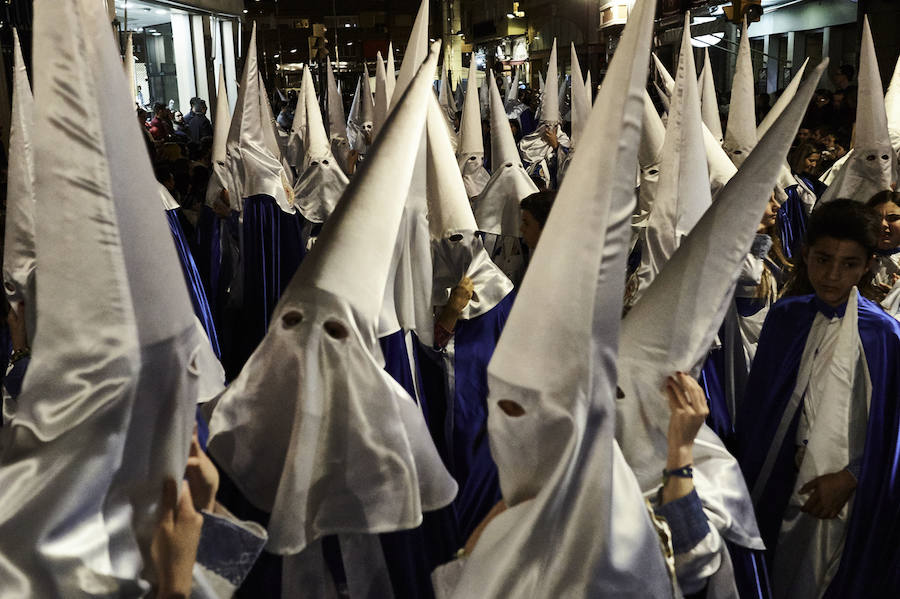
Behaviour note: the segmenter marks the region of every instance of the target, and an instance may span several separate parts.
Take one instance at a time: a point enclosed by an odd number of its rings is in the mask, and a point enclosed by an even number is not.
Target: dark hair
[[[855,73],[855,70],[853,66],[845,64],[839,68],[839,72],[847,77],[848,80],[852,80]]]
[[[837,199],[817,206],[810,215],[804,240],[804,247],[809,248],[821,239],[826,237],[857,242],[862,246],[867,257],[874,256],[881,234],[881,219],[873,209],[858,201],[847,199]],[[814,292],[808,278],[806,264],[801,253],[797,257],[796,268],[784,289],[783,296],[803,295]],[[879,301],[884,298],[875,287],[872,273],[866,273],[858,284],[859,291],[865,297],[874,301]]]
[[[555,199],[556,191],[545,190],[534,193],[524,198],[520,204],[520,209],[528,211],[540,225],[542,229],[545,225]]]
[[[806,158],[813,154],[821,154],[820,150],[812,143],[804,143],[793,150],[791,154],[791,161],[790,165],[792,170],[797,173],[802,173],[805,165]]]
[[[884,190],[875,194],[866,202],[866,206],[873,209],[890,202],[900,207],[900,192],[889,190]]]

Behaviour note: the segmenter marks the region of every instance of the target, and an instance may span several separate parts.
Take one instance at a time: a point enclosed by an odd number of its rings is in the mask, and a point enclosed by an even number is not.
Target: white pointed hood
[[[380,127],[385,121],[389,112],[390,100],[387,87],[387,78],[383,59],[379,50],[376,56],[376,80],[374,110],[374,119],[373,136],[377,136],[377,133]]]
[[[704,64],[701,71],[700,77],[701,99],[701,106],[703,121],[715,138],[721,144],[723,140],[723,135],[719,113],[718,102],[715,89],[712,67],[709,56],[708,48],[704,48]]]
[[[571,45],[571,101],[572,105],[571,130],[571,146],[574,148],[581,133],[586,124],[590,111],[591,105],[589,101],[576,51],[574,41]]]
[[[157,506],[164,479],[183,476],[193,426],[197,383],[192,363],[204,340],[199,336],[169,230],[158,203],[157,189],[143,140],[128,99],[130,94],[117,46],[109,30],[106,9],[99,3],[41,3],[35,6],[35,192],[60,201],[37,204],[36,226],[40,327],[35,336],[34,351],[0,470],[2,497],[0,516],[3,591],[10,596],[60,596],[104,594],[122,596],[140,595],[150,588],[142,577],[157,519]],[[79,113],[80,122],[93,136],[73,136],[64,126],[74,106],[95,108]],[[64,53],[70,58],[62,64],[57,58]]]
[[[445,65],[442,65],[438,99],[441,106],[445,111],[452,112],[456,112],[453,100],[453,94],[449,84],[449,72]]]
[[[375,329],[384,287],[388,281],[392,251],[402,218],[403,205],[395,190],[411,181],[418,147],[408,142],[424,127],[433,69],[437,58],[436,50],[409,87],[384,127],[369,160],[365,162],[279,302],[267,334],[238,377],[223,394],[210,419],[210,450],[252,503],[270,513],[268,550],[280,554],[297,554],[320,537],[331,534],[385,532],[413,528],[422,522],[422,512],[447,505],[456,493],[456,484],[443,467],[415,401],[381,367]]]
[[[896,158],[891,144],[881,80],[867,16],[864,17],[860,53],[860,67],[858,77],[857,109],[853,148],[848,157],[822,197],[822,201],[840,198],[851,198],[864,203],[878,192],[891,189],[891,184],[898,182]]]
[[[600,107],[590,117],[581,151],[576,154],[542,236],[489,366],[488,433],[507,510],[488,523],[466,563],[453,597],[671,597],[673,593],[658,538],[651,525],[638,485],[623,459],[614,440],[616,372],[615,366],[636,159],[641,108],[655,2],[639,0],[630,16],[597,103]],[[525,414],[509,417],[500,407],[503,400],[517,402]],[[565,288],[567,293],[550,297],[547,289]]]
[[[398,103],[408,85],[419,68],[426,59],[429,51],[428,25],[429,19],[429,0],[422,0],[412,28],[394,88],[390,92],[390,105],[391,109]],[[389,61],[391,65],[391,80],[393,73],[393,61],[392,46],[389,46]]]
[[[361,94],[362,76],[360,76],[357,81],[357,82],[347,120],[348,129],[350,129],[352,124],[356,124],[359,122],[360,100]]]
[[[10,127],[6,214],[3,259],[3,278],[4,288],[8,301],[13,305],[23,301],[25,305],[25,321],[29,342],[33,342],[36,322],[35,286],[35,229],[34,148],[33,125],[34,102],[22,54],[17,31],[13,29],[12,109]]]
[[[389,43],[386,60],[385,60],[387,88],[388,97],[389,101],[392,100],[395,91],[397,80],[397,75],[395,71],[395,59],[392,42]]]
[[[519,103],[518,97],[519,85],[519,71],[518,67],[514,67],[514,74],[509,87],[506,92],[505,107],[508,113],[513,111]]]
[[[586,76],[584,86],[585,84],[585,93],[587,105],[592,108],[593,104],[593,87],[591,75],[590,71],[588,69]]]
[[[364,63],[364,71],[362,79],[362,92],[359,111],[359,121],[363,128],[368,128],[370,131],[375,121],[375,107],[369,74],[366,66]]]
[[[299,167],[303,157],[303,141],[306,134],[306,112],[304,108],[304,96],[303,83],[304,79],[301,72],[301,81],[294,109],[294,115],[285,153],[285,157],[288,163],[295,168]],[[307,71],[310,65],[303,65],[303,70]]]
[[[227,152],[227,140],[232,118],[230,111],[225,79],[224,69],[220,69],[217,95],[216,108],[214,116],[214,132],[211,159],[211,177],[207,187],[206,204],[212,206],[220,197],[222,189],[230,189],[231,210],[241,211],[241,197],[235,190],[231,177],[232,172],[228,163],[229,159]]]
[[[482,114],[489,114],[490,112],[491,102],[488,81],[487,82],[488,76],[493,76],[490,71],[486,71],[484,80],[479,88],[475,82],[478,94]],[[468,89],[468,83],[467,85],[467,91]]]
[[[443,307],[448,301],[452,290],[464,276],[470,277],[475,291],[460,317],[470,319],[485,313],[499,303],[513,288],[512,283],[491,260],[484,248],[481,238],[476,235],[477,226],[469,204],[467,192],[459,170],[452,164],[453,151],[440,114],[441,107],[433,100],[430,106],[426,125],[427,135],[427,168],[426,175],[429,230],[431,238],[433,271],[433,306]]]
[[[340,92],[337,86],[333,72],[330,59],[328,59],[326,75],[327,81],[327,96],[328,122],[329,139],[333,141],[337,139],[347,140],[347,134],[343,103]]]
[[[547,71],[545,88],[541,101],[541,114],[540,118],[541,122],[550,123],[561,123],[560,104],[560,100],[561,94],[556,85],[558,80],[557,51],[556,37],[554,39],[549,59]],[[564,90],[565,80],[562,85]]]
[[[777,167],[787,154],[814,90],[827,63],[827,58],[802,85],[793,99],[741,167],[623,321],[619,361],[620,386],[625,396],[617,401],[617,438],[644,491],[656,488],[666,459],[669,410],[661,389],[666,377],[677,371],[690,372],[704,360],[732,298],[740,266],[750,248],[777,175]],[[762,548],[748,492],[736,462],[711,430],[704,425],[694,445],[694,481],[711,523],[730,541],[755,549]]]
[[[806,58],[790,82],[785,88],[779,97],[766,115],[762,120],[757,128],[757,138],[760,139],[776,120],[791,101],[796,94],[805,73],[810,58]]]
[[[651,53],[656,73],[661,83],[660,88],[668,100],[671,96],[671,93],[674,87],[674,80],[668,70],[659,58],[656,53]]]
[[[462,111],[458,145],[456,155],[458,165],[465,185],[467,196],[471,198],[480,195],[491,176],[484,167],[484,145],[482,133],[482,119],[478,94],[477,77],[477,67],[473,59],[469,67],[469,75],[466,93]]]
[[[740,166],[752,150],[757,141],[755,103],[755,80],[751,58],[749,38],[746,21],[743,22],[742,29],[731,93],[731,99],[727,124],[724,136],[723,146],[736,166]]]
[[[520,219],[519,204],[523,198],[538,191],[535,185],[522,165],[493,75],[488,71],[486,78],[491,100],[491,130],[492,170],[491,177],[479,196],[475,206],[475,217],[480,231],[496,234],[518,237]]]
[[[885,95],[885,106],[888,128],[895,154],[900,158],[900,57],[898,57],[888,89]]]
[[[641,137],[638,149],[639,177],[638,208],[638,218],[634,224],[638,227],[646,227],[650,211],[654,200],[659,179],[660,167],[663,146],[665,141],[666,129],[648,93],[645,88],[643,96],[643,108]]]
[[[313,81],[308,69],[303,72],[304,83],[302,89],[304,106],[297,108],[305,110],[307,128],[304,140],[304,158],[299,171],[300,175],[293,189],[296,207],[305,219],[313,223],[322,223],[329,217],[348,184],[347,177],[331,152],[331,145],[325,132],[321,111],[315,94]]]
[[[263,127],[270,126],[268,116],[262,102],[258,68],[256,41],[256,27],[254,23],[246,58],[234,114],[232,119],[227,146],[236,195],[243,199],[258,195],[267,195],[273,198],[283,211],[293,213],[293,194],[289,179],[277,155],[272,152]]]
[[[126,37],[126,46],[123,61],[126,74],[126,79],[130,85],[130,90],[131,106],[133,106],[136,102],[135,72],[134,65],[133,42],[133,35],[130,31]]]
[[[682,43],[659,170],[659,176],[650,210],[644,246],[637,274],[637,289],[631,300],[643,293],[678,246],[682,237],[690,232],[711,203],[710,184],[704,145],[699,92],[690,38],[690,14],[686,13]]]
[[[736,173],[737,168],[731,158],[722,145],[709,130],[705,123],[702,124],[704,145],[706,153],[709,172],[711,194],[714,199],[728,181]],[[657,88],[660,99],[666,103],[665,110],[669,111],[669,105],[674,88],[674,80],[659,60],[654,56],[656,62],[655,66],[662,80],[669,86],[663,90]]]

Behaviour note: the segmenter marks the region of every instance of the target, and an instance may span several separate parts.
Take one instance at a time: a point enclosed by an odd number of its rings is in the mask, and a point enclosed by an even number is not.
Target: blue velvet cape
[[[825,595],[829,598],[900,597],[900,440],[900,324],[871,301],[860,297],[858,307],[858,329],[872,385],[872,391],[862,465],[840,566]],[[835,312],[812,295],[784,299],[773,306],[765,322],[738,420],[737,442],[738,458],[750,489],[755,486],[770,446],[795,386],[800,362],[814,317],[818,311]],[[756,504],[760,530],[771,555],[777,542],[783,515],[796,478],[793,443],[801,411],[798,407],[770,476]]]

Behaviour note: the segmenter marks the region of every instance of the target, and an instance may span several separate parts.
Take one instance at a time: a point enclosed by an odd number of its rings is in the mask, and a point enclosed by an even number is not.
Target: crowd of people
[[[16,45],[3,246],[7,359],[0,431],[0,597],[180,597],[443,598],[558,597],[859,598],[900,596],[900,81],[900,60],[885,94],[866,20],[858,67],[804,64],[772,103],[757,93],[745,24],[726,110],[721,111],[707,55],[699,79],[687,18],[674,77],[650,50],[656,2],[637,0],[603,80],[594,85],[572,46],[568,75],[561,76],[556,44],[534,87],[519,73],[479,72],[473,60],[464,79],[438,65],[441,44],[428,42],[428,2],[423,2],[398,69],[391,49],[362,74],[348,107],[328,63],[305,68],[299,92],[269,96],[257,58],[254,26],[236,98],[229,100],[222,71],[213,114],[198,96],[185,114],[159,103],[149,115],[122,73],[121,55],[99,3],[35,1],[32,82]]]

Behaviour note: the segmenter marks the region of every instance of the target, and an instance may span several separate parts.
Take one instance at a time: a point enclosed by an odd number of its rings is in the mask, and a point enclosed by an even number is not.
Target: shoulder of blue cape
[[[872,384],[866,439],[859,484],[856,490],[840,566],[825,595],[827,599],[846,597],[900,596],[900,513],[900,324],[873,302],[862,299],[859,303],[859,330]]]
[[[872,564],[880,564],[900,584],[896,566],[891,569],[890,560],[900,561],[894,548],[900,544],[900,397],[900,324],[888,315],[875,303],[860,296],[858,306],[858,327],[872,388],[863,465],[840,570],[829,589],[851,589],[855,591],[832,596],[857,596],[855,585],[869,583],[859,574],[873,572]],[[775,304],[766,318],[737,421],[737,455],[749,488],[753,489],[795,385],[797,373],[810,328],[817,311],[813,295],[785,298]],[[770,546],[774,542],[793,483],[783,475],[794,476],[792,446],[783,444],[762,496],[757,498],[759,526]],[[796,415],[786,438],[791,438],[797,419]]]

